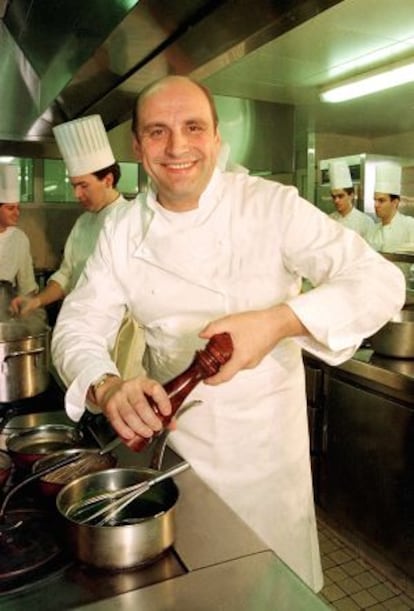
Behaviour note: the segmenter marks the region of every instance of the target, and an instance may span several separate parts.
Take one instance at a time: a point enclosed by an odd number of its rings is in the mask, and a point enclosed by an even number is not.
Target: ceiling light
[[[335,103],[350,100],[414,81],[414,60],[409,63],[397,63],[389,65],[385,68],[380,69],[358,76],[349,79],[323,90],[320,95],[321,101]]]

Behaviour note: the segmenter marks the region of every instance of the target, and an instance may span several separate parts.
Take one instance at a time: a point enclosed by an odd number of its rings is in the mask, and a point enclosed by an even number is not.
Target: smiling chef
[[[53,337],[53,360],[67,385],[66,410],[75,421],[83,414],[87,392],[126,443],[136,436],[151,437],[162,425],[145,398],[151,396],[165,416],[170,412],[170,404],[162,384],[184,370],[195,353],[214,333],[229,332],[235,345],[232,357],[217,374],[191,391],[191,399],[202,401],[179,416],[176,430],[170,433],[170,443],[198,473],[315,592],[323,586],[312,492],[302,347],[334,366],[351,357],[364,337],[371,335],[400,309],[406,296],[402,272],[370,248],[356,232],[345,229],[298,195],[297,189],[243,173],[222,172],[216,165],[221,143],[216,111],[211,93],[196,82],[182,76],[168,76],[146,88],[138,98],[132,123],[134,151],[152,180],[148,191],[138,195],[139,205],[118,208],[106,224],[77,288],[65,300]],[[148,377],[122,380],[109,354],[126,306],[143,323],[148,351]],[[301,277],[309,278],[315,288],[302,294]]]

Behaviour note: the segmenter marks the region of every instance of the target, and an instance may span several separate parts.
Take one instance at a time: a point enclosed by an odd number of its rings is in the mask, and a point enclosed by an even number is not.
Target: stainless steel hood
[[[174,0],[72,0],[0,0],[0,73],[1,95],[0,130],[0,155],[12,154],[42,157],[55,147],[51,128],[60,122],[93,113],[100,113],[108,130],[129,119],[134,98],[145,85],[166,74],[193,74],[202,80],[221,68],[335,4],[338,0]]]

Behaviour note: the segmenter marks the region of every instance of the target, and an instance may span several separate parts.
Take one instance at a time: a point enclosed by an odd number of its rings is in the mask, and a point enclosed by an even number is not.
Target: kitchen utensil
[[[102,526],[113,521],[116,517],[128,504],[137,499],[155,485],[170,477],[174,476],[189,468],[189,465],[185,460],[177,465],[175,465],[163,472],[157,473],[152,477],[137,484],[120,489],[115,492],[111,491],[95,495],[79,502],[68,510],[68,517],[82,524],[93,524],[96,526]],[[85,509],[87,513],[85,516]]]
[[[29,430],[10,434],[6,440],[6,448],[15,464],[19,467],[25,469],[31,469],[33,464],[42,457],[66,448],[72,448],[82,442],[83,438],[81,431],[74,426],[59,424],[44,424]]]
[[[378,331],[374,335],[369,338],[372,348],[377,353],[386,356],[401,358],[414,358],[414,310],[403,309],[396,315]]]
[[[172,478],[168,478],[154,486],[140,497],[139,501],[130,503],[120,514],[114,526],[108,525],[103,527],[86,524],[79,524],[68,516],[68,510],[80,501],[102,491],[116,491],[152,478],[158,473],[151,469],[123,468],[115,468],[83,476],[71,482],[60,491],[56,500],[56,507],[63,519],[68,546],[75,557],[82,563],[106,570],[117,570],[148,564],[154,561],[174,543],[175,535],[175,506],[180,495]]]
[[[23,319],[15,319],[11,317],[0,322],[0,402],[9,402],[32,397],[46,390],[49,382],[50,347],[50,329],[43,320],[38,317],[34,316]]]
[[[147,399],[152,408],[162,423],[163,428],[167,427],[171,421],[183,404],[184,400],[200,381],[217,373],[222,365],[226,363],[231,357],[233,350],[233,345],[231,337],[229,333],[225,332],[219,334],[213,335],[202,350],[196,351],[192,361],[188,367],[182,372],[164,384],[163,387],[167,394],[171,404],[171,413],[167,416],[160,413],[154,400],[148,396]],[[131,440],[124,440],[125,444],[134,451],[140,451],[150,443],[151,439],[136,436]]]

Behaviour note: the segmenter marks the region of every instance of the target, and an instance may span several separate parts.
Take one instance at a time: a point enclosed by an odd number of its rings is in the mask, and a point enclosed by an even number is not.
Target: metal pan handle
[[[4,361],[6,361],[11,358],[14,358],[22,356],[33,355],[42,353],[45,351],[45,347],[38,347],[40,348],[36,348],[29,350],[12,352],[8,354],[4,357]]]

